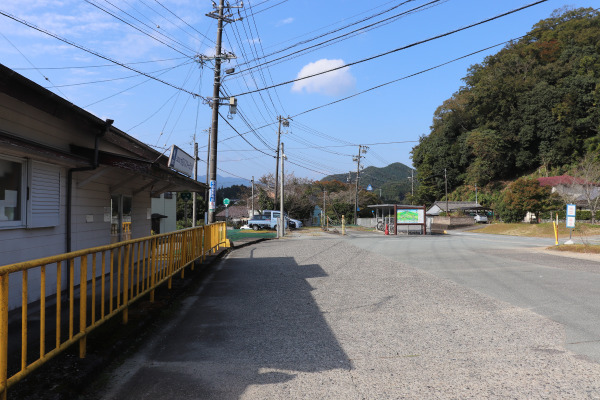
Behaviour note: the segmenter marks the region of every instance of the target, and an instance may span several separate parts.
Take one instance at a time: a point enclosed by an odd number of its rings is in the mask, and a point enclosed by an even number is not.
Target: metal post
[[[197,177],[198,149],[198,144],[195,139],[195,134],[194,137],[194,166],[193,170],[194,176],[194,180],[197,181]],[[197,192],[193,191],[193,211],[192,216],[193,220],[192,223],[192,227],[196,227],[197,213],[196,209],[197,207]]]
[[[214,82],[212,102],[212,114],[211,139],[209,171],[210,186],[208,218],[209,223],[215,222],[216,200],[217,156],[219,105],[221,69],[221,50],[222,44],[223,22],[224,0],[220,0],[218,8],[218,16],[217,20],[218,24],[216,46],[216,52],[214,76]]]

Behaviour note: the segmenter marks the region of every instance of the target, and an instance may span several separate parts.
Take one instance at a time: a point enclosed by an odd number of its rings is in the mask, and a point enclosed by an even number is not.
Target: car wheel
[[[252,228],[255,232],[256,231],[259,229],[258,225],[253,225]]]

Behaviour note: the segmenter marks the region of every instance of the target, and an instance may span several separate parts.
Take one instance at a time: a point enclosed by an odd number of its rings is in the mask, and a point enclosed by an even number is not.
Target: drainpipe
[[[73,174],[74,172],[89,171],[97,169],[99,165],[99,141],[109,130],[114,121],[110,119],[107,119],[103,130],[95,136],[94,156],[92,161],[92,165],[87,167],[71,168],[68,170],[67,183],[67,193],[66,216],[66,252],[68,253],[72,251],[71,239],[72,237],[72,194]]]

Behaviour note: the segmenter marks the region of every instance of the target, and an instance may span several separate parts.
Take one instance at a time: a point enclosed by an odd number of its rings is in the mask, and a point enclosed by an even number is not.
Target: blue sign
[[[216,209],[216,183],[215,179],[210,181],[209,198],[209,211],[213,213]]]
[[[372,185],[370,184],[369,184],[366,189],[368,191],[373,191]]]

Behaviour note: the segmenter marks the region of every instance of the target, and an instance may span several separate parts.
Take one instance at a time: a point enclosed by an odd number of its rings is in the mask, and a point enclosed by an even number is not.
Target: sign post
[[[576,205],[574,204],[567,204],[566,209],[566,227],[570,229],[570,235],[569,240],[564,244],[573,244],[573,241],[571,240],[572,236],[572,230],[575,226],[576,222]]]
[[[226,209],[226,223],[227,225],[228,217],[228,205],[230,204],[230,200],[228,198],[224,198],[223,203],[225,205]]]

